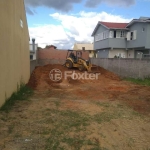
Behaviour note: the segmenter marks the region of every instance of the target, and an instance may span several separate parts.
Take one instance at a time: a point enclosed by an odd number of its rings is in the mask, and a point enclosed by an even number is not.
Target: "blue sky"
[[[150,17],[150,0],[113,0],[115,1],[109,0],[97,0],[93,1],[87,0],[65,0],[67,1],[61,0],[25,0],[26,10],[27,14],[27,18],[30,36],[31,38],[34,37],[39,45],[39,46],[44,47],[45,45],[52,44],[56,45],[59,49],[67,49],[72,47],[74,43],[78,42],[83,43],[87,42],[91,42],[94,40],[91,36],[92,32],[94,29],[98,21],[122,22],[129,22],[134,18],[138,18],[142,16]]]

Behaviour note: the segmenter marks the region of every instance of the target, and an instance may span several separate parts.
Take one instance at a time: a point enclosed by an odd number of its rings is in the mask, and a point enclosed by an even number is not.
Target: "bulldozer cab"
[[[82,53],[83,52],[79,51],[68,50],[68,52],[66,58],[66,59],[70,59],[69,58],[74,62],[72,63],[77,63],[80,57],[81,59],[82,57]]]

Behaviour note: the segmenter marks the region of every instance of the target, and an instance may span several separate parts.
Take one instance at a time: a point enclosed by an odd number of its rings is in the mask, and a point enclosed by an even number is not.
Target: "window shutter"
[[[120,37],[121,32],[119,31],[117,31],[116,36],[117,38],[121,38]]]
[[[95,41],[98,41],[99,37],[99,34],[95,35]]]
[[[137,32],[135,29],[133,32],[133,40],[136,40]]]
[[[127,41],[130,41],[131,36],[131,32],[127,32]]]
[[[109,34],[109,38],[113,38],[113,31],[110,31]]]

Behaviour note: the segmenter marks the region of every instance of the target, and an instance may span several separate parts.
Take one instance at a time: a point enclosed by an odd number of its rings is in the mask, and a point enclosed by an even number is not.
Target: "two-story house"
[[[116,57],[127,58],[138,58],[150,56],[150,40],[149,42],[150,36],[150,18],[146,17],[141,17],[138,19],[134,19],[129,23],[119,23],[105,22],[101,22],[99,21],[94,30],[92,34],[94,38],[94,50],[96,50],[98,59],[99,58],[112,58]]]

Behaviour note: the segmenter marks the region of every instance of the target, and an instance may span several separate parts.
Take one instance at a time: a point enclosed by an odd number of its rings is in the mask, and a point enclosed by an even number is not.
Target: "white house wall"
[[[33,45],[31,44],[29,45],[30,51],[33,51]],[[38,44],[35,44],[35,50],[37,50],[38,46]]]
[[[31,60],[36,60],[37,56],[36,54],[37,52],[38,44],[35,44],[35,53],[33,50],[33,45],[31,44],[29,45],[30,51],[30,55],[33,55],[33,59]]]
[[[128,50],[128,58],[134,58],[135,56],[135,51],[133,50]]]
[[[109,57],[107,58],[114,58],[115,56],[119,56],[119,54],[120,54],[122,58],[127,58],[127,50],[119,49],[111,49],[113,50],[109,50]]]

